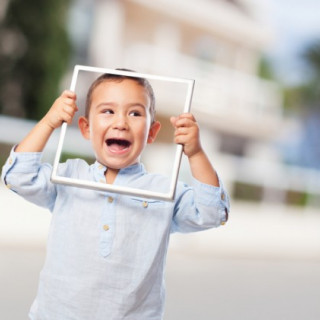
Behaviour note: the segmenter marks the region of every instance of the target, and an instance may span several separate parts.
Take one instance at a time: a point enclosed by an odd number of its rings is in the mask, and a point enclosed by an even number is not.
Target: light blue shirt
[[[9,188],[29,201],[49,209],[52,213],[52,217],[47,245],[47,256],[40,278],[37,296],[31,308],[29,316],[33,320],[158,320],[162,319],[164,307],[164,268],[170,233],[175,232],[192,232],[220,226],[226,221],[229,209],[228,197],[220,181],[220,188],[203,184],[195,180],[192,188],[178,181],[175,200],[171,202],[146,199],[130,196],[54,184],[50,183],[51,165],[41,163],[41,153],[16,153],[12,151],[2,171],[2,179]],[[121,169],[114,184],[163,192],[169,190],[170,180],[162,175],[148,174],[141,163]],[[75,159],[59,165],[59,175],[94,181],[103,180],[106,168],[98,163],[89,166],[84,160]]]

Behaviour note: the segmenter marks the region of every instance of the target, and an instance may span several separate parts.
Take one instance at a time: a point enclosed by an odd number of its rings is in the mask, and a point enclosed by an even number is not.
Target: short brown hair
[[[127,76],[115,74],[105,73],[98,77],[91,85],[88,91],[86,99],[85,110],[85,117],[89,119],[89,114],[92,101],[92,95],[94,90],[102,83],[106,81],[121,82],[126,79],[129,79],[134,81],[140,85],[146,90],[148,95],[150,99],[150,105],[151,123],[155,122],[155,98],[153,89],[151,85],[148,80],[144,78]],[[123,71],[136,72],[132,70],[119,68],[115,70]]]

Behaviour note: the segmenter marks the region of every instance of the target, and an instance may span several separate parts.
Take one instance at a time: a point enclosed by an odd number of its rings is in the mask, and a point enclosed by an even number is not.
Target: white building
[[[265,156],[278,159],[277,153],[270,147],[270,143],[283,123],[281,94],[275,83],[261,79],[257,75],[262,54],[265,49],[272,42],[272,31],[265,22],[263,1],[247,0],[191,0],[187,1],[177,0],[125,0],[121,1],[111,0],[97,0],[92,4],[83,0],[77,3],[76,12],[84,11],[87,18],[87,28],[82,28],[87,38],[87,44],[82,40],[82,48],[88,47],[86,63],[93,66],[113,68],[124,67],[146,73],[196,79],[192,107],[192,111],[201,124],[203,140],[211,159],[218,159],[219,166],[230,181],[231,189],[235,178],[234,158],[228,156],[247,157]],[[174,112],[178,113],[182,95],[175,97],[176,89],[163,88],[156,97],[158,118],[163,126],[158,140],[165,145],[158,149],[167,156],[172,138],[172,129],[167,117]],[[164,171],[168,164],[151,148],[152,152],[144,154],[150,169],[162,167]],[[74,33],[79,32],[78,24],[75,19]]]
[[[196,80],[192,106],[192,110],[201,126],[202,141],[210,158],[227,183],[230,194],[248,193],[258,198],[284,201],[288,190],[300,193],[320,193],[315,172],[286,167],[281,164],[280,157],[273,145],[274,140],[287,124],[282,114],[282,101],[279,89],[275,83],[257,77],[261,57],[264,51],[272,43],[272,31],[266,22],[267,12],[263,1],[253,0],[118,0],[79,0],[74,2],[70,17],[70,28],[76,50],[75,63],[108,68],[124,67],[145,73],[177,77],[191,78]],[[144,157],[149,170],[170,173],[173,152],[175,147],[172,143],[172,129],[168,119],[168,115],[177,114],[182,110],[183,91],[169,84],[156,89],[157,117],[163,123],[156,147],[148,147]],[[88,149],[78,145],[73,137],[69,152],[77,151],[87,153]],[[188,179],[187,167],[183,162],[181,172],[183,179]],[[6,139],[1,141],[8,143]]]
[[[224,136],[222,148],[243,155],[247,140],[266,139],[276,129],[282,119],[281,112],[281,97],[274,83],[260,79],[256,76],[262,53],[271,40],[271,33],[267,26],[262,23],[261,14],[263,9],[261,1],[193,0],[186,1],[178,0],[162,0],[150,1],[146,0],[108,1],[95,1],[93,17],[93,25],[90,37],[88,63],[95,66],[116,67],[123,66],[143,72],[192,78],[196,80],[196,86],[194,96],[193,111],[202,123],[222,137]],[[239,140],[235,147],[228,145],[235,139]],[[167,105],[168,110],[174,110],[174,100],[171,107]]]

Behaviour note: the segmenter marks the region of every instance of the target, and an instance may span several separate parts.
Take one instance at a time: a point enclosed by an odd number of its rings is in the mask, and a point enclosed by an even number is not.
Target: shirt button
[[[228,216],[229,216],[227,208],[225,208],[225,220],[221,222],[221,225],[225,225],[228,220]]]
[[[8,161],[9,165],[11,165],[13,161],[12,158],[8,158],[10,159]]]
[[[12,185],[11,187],[11,184],[7,184],[6,187],[9,189],[11,189]]]
[[[100,164],[98,167],[99,170],[100,168],[100,170],[104,168],[103,165]]]
[[[112,198],[114,197],[109,196],[108,198],[108,202],[111,203],[112,203],[114,199]]]
[[[221,199],[224,200],[225,200],[225,194],[223,192],[221,195]]]
[[[148,202],[147,201],[143,201],[142,206],[145,208],[149,207],[148,206]]]
[[[109,225],[105,224],[104,226],[103,224],[103,229],[104,231],[108,231],[109,229]]]

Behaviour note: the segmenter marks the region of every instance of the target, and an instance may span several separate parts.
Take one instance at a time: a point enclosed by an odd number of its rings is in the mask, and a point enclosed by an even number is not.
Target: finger
[[[62,94],[60,95],[63,97],[70,98],[74,100],[76,99],[76,94],[72,91],[68,90],[64,90]]]
[[[77,109],[76,105],[72,106],[68,105],[64,105],[63,110],[66,113],[72,116],[74,115],[77,110]]]
[[[70,108],[75,112],[79,110],[78,109],[77,105],[74,100],[70,99],[68,99],[63,102],[64,106],[66,106]]]
[[[73,119],[73,114],[67,113],[68,112],[64,112],[62,116],[63,121],[68,122],[66,123],[71,124]]]
[[[186,145],[188,143],[189,139],[187,135],[179,135],[174,138],[174,142],[177,144]]]
[[[190,134],[190,129],[186,127],[178,127],[175,131],[175,136],[184,135]]]
[[[194,116],[192,115],[194,114],[188,113],[183,113],[179,115],[179,119],[189,119],[194,122],[196,122],[196,120]]]
[[[170,121],[173,126],[174,128],[175,126],[175,122],[176,124],[177,117],[171,116],[170,119]]]
[[[63,103],[66,105],[73,106],[75,106],[75,100],[68,97],[63,99]]]
[[[180,118],[176,121],[175,126],[178,127],[190,127],[195,125],[195,123],[192,119],[185,117],[181,118]]]

